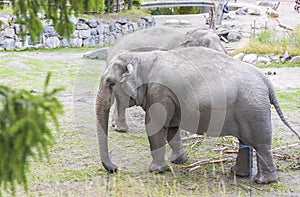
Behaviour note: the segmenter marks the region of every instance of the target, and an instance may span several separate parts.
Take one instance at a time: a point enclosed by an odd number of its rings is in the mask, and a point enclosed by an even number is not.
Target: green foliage
[[[73,32],[74,28],[72,23],[69,18],[72,15],[79,16],[77,15],[85,11],[85,12],[94,11],[102,13],[104,7],[104,0],[83,0],[85,1],[77,0],[69,0],[71,1],[63,0],[59,1],[55,0],[49,0],[45,1],[41,0],[25,0],[27,1],[19,0],[13,0],[12,3],[13,10],[13,14],[17,16],[17,23],[20,24],[21,34],[24,37],[28,32],[30,36],[32,41],[35,42],[39,41],[41,36],[43,32],[43,27],[39,18],[39,14],[42,14],[53,23],[53,25],[56,31],[60,36],[69,38]]]
[[[165,7],[150,9],[151,13],[154,15],[173,15],[190,14],[199,14],[201,8],[196,6],[191,6],[193,7],[177,7],[169,8]]]
[[[141,0],[132,0],[132,5],[138,8],[140,8],[142,4]],[[127,0],[123,1],[127,4],[129,3],[129,0]]]
[[[63,113],[63,107],[59,100],[54,96],[63,89],[61,88],[54,89],[50,91],[47,90],[50,78],[50,74],[48,74],[45,83],[43,94],[34,94],[23,89],[16,91],[4,86],[0,86],[0,158],[0,187],[7,191],[11,190],[14,194],[15,191],[16,183],[24,186],[25,190],[27,190],[27,173],[29,165],[28,161],[31,158],[41,158],[45,157],[49,158],[48,148],[55,142],[50,128],[47,124],[48,120],[52,120],[58,130],[59,125],[57,115]]]
[[[267,65],[263,64],[256,65],[256,67],[261,68],[278,68],[287,67],[291,68],[296,67],[300,67],[300,63],[298,62],[293,63],[289,62],[272,62],[272,63]]]

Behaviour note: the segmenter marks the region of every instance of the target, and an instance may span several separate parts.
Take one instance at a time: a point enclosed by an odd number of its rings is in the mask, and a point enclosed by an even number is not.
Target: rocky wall
[[[40,39],[39,43],[32,43],[28,34],[25,38],[21,38],[20,33],[20,29],[19,24],[14,24],[14,18],[8,15],[6,16],[1,15],[0,19],[2,22],[0,34],[0,50],[17,50],[29,48],[46,48],[69,47],[87,47],[104,46],[113,44],[118,38],[126,34],[142,29],[150,27],[155,25],[154,19],[150,17],[143,17],[135,22],[128,21],[127,19],[121,18],[113,22],[107,23],[100,20],[95,20],[77,19],[73,18],[73,22],[75,27],[75,29],[73,33],[69,39],[63,38],[58,35],[55,31],[53,26],[49,25],[48,21],[43,19],[44,29],[43,34]]]

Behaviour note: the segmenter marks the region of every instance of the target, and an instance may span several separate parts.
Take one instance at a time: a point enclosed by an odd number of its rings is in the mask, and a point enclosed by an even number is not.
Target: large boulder
[[[252,64],[254,64],[257,60],[258,57],[257,54],[247,54],[243,57],[242,61]]]
[[[84,58],[93,59],[106,59],[108,55],[108,52],[109,48],[107,47],[103,48],[93,51],[89,52],[88,52],[83,55]]]

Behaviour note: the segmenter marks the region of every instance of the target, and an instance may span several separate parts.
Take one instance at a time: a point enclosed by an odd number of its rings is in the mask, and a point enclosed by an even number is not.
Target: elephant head
[[[223,45],[222,44],[217,34],[214,30],[210,29],[196,29],[186,33],[186,36],[184,41],[181,45],[181,46],[188,47],[198,47],[200,46],[213,49],[221,52],[227,54],[227,52]]]

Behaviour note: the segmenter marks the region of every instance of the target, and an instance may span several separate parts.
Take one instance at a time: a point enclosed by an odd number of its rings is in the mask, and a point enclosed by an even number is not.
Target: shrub
[[[15,183],[23,185],[27,192],[27,177],[26,173],[28,170],[30,158],[41,158],[45,157],[49,158],[48,148],[54,143],[54,138],[52,134],[51,129],[47,124],[48,120],[52,120],[58,130],[58,122],[57,115],[63,112],[63,106],[54,95],[58,92],[62,90],[62,88],[54,89],[48,92],[47,87],[49,83],[50,75],[49,73],[45,83],[44,94],[34,94],[25,90],[12,90],[8,87],[4,86],[0,86],[0,169],[0,196],[4,194],[1,194],[2,188],[6,191],[11,191],[15,194]]]
[[[300,55],[300,25],[298,25],[294,30],[294,31],[290,33],[285,35],[281,35],[280,33],[273,30],[266,29],[256,35],[251,40],[248,44],[241,49],[236,50],[233,54],[233,55],[238,53],[241,52],[248,53],[269,54],[278,54],[282,55],[287,51],[289,52],[291,56],[295,56]]]

